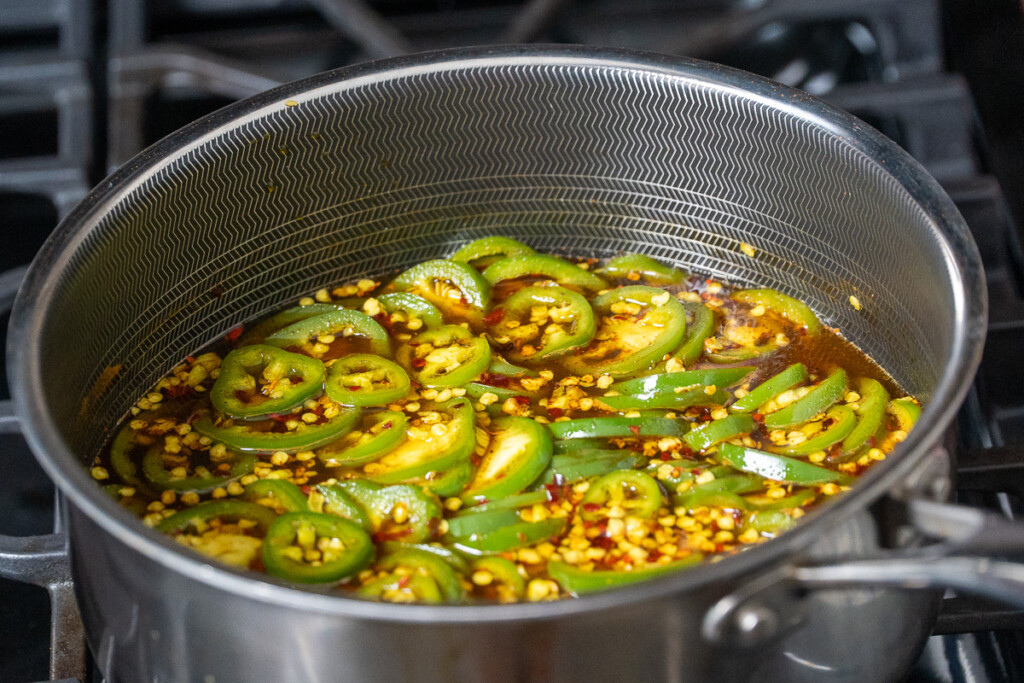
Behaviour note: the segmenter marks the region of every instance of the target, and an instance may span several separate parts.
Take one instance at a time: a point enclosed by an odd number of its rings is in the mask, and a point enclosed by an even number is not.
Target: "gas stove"
[[[1024,134],[1014,113],[1024,108],[1024,17],[1014,0],[994,0],[981,9],[968,0],[640,0],[625,4],[614,0],[153,0],[16,0],[5,4],[0,36],[0,219],[5,237],[0,259],[0,319],[3,325],[23,270],[61,217],[105,174],[154,141],[194,119],[239,98],[326,69],[412,51],[485,43],[556,42],[632,48],[703,58],[746,69],[805,90],[847,109],[901,144],[943,184],[970,225],[986,266],[992,318],[981,369],[958,418],[959,500],[1019,515],[1024,483],[1024,366],[1019,349],[1024,330],[1024,251],[1021,246],[1024,217]],[[936,631],[908,680],[917,682],[1018,680],[1024,678],[1024,613],[952,595],[945,600]],[[0,578],[0,681],[49,680],[50,606],[45,589]],[[0,405],[0,533],[19,536],[49,533],[55,524],[54,491]],[[76,634],[60,633],[57,650],[74,651]],[[89,681],[100,678],[88,665],[72,674]],[[6,370],[0,366],[0,400],[7,400]]]

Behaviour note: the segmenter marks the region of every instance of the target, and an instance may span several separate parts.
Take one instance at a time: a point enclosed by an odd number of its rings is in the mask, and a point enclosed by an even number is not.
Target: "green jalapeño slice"
[[[339,309],[305,319],[282,329],[266,338],[265,343],[284,348],[294,348],[319,355],[323,354],[340,340],[345,340],[352,337],[365,339],[371,352],[380,356],[391,356],[389,336],[382,326],[363,312],[346,309]]]
[[[287,411],[307,399],[319,395],[322,390],[325,371],[323,363],[319,360],[271,346],[262,344],[242,347],[229,353],[223,360],[218,377],[210,393],[210,399],[213,406],[225,414],[236,418],[251,418]]]
[[[269,526],[263,548],[263,562],[269,573],[285,580],[303,583],[335,583],[360,571],[371,562],[375,551],[370,535],[359,525],[345,518],[320,513],[299,511],[282,514]]]
[[[418,334],[408,346],[401,351],[399,359],[413,370],[416,380],[421,384],[429,386],[460,386],[475,379],[487,369],[491,360],[491,349],[486,339],[472,335],[467,329],[457,325],[447,325]]]
[[[686,333],[686,313],[681,303],[668,292],[657,288],[644,286],[628,286],[609,291],[596,297],[592,303],[601,320],[592,343],[561,359],[563,365],[572,373],[581,375],[606,373],[616,377],[644,371],[680,345]]]
[[[334,360],[327,375],[325,389],[328,396],[339,403],[346,405],[365,406],[384,405],[402,398],[410,391],[410,380],[404,369],[390,360],[371,354],[354,354]]]
[[[506,356],[515,362],[541,362],[556,358],[590,342],[594,335],[596,328],[593,310],[587,300],[580,294],[560,286],[534,286],[519,290],[488,316],[488,320],[500,314],[500,319],[490,327],[491,338],[502,349],[507,348]]]
[[[192,426],[196,431],[233,449],[249,452],[295,451],[315,448],[340,437],[352,429],[360,414],[360,409],[345,407],[334,404],[324,409],[322,413],[313,412],[287,415],[259,421],[238,421],[217,419],[207,411],[200,411]],[[302,418],[306,414],[313,415],[309,421]]]

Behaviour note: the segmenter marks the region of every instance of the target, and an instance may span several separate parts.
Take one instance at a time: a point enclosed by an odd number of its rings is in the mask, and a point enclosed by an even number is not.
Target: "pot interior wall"
[[[331,82],[240,108],[247,114],[216,127],[209,120],[184,133],[185,145],[170,138],[148,154],[164,156],[135,174],[127,188],[99,203],[74,235],[80,240],[55,289],[45,320],[42,357],[44,391],[67,443],[86,458],[140,394],[180,359],[240,324],[320,288],[368,276],[381,277],[424,259],[444,256],[465,240],[489,234],[512,235],[542,250],[601,256],[636,250],[730,282],[775,287],[805,299],[823,318],[871,355],[903,386],[927,400],[952,352],[958,286],[939,230],[883,162],[841,132],[783,104],[681,72],[631,69],[607,60],[479,59]],[[853,294],[863,303],[858,312],[848,300]]]

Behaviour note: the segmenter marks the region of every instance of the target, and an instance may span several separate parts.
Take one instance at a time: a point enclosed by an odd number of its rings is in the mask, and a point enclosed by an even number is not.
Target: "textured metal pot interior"
[[[697,64],[675,70],[637,67],[613,58],[484,56],[458,61],[405,65],[336,82],[323,79],[270,96],[216,127],[210,121],[184,134],[185,145],[167,139],[115,192],[102,196],[64,239],[74,243],[49,294],[41,330],[40,379],[48,409],[65,442],[83,460],[93,454],[138,395],[183,357],[230,329],[323,286],[368,276],[382,277],[427,258],[444,256],[466,240],[489,234],[513,235],[539,249],[598,257],[636,250],[733,283],[768,285],[799,296],[882,365],[904,388],[928,400],[955,351],[955,331],[964,298],[948,227],[936,223],[936,209],[914,198],[920,183],[899,177],[906,162],[838,125],[834,114],[813,115],[814,103],[791,106],[764,81],[743,82],[757,94],[711,81],[717,72]]]

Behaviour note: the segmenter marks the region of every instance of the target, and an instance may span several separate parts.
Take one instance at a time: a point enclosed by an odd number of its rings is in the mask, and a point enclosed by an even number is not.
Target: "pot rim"
[[[659,599],[753,571],[772,568],[806,547],[828,528],[897,487],[940,439],[967,392],[981,356],[987,318],[987,298],[981,259],[966,224],[947,195],[922,166],[890,140],[851,115],[808,94],[743,71],[699,60],[625,50],[572,46],[507,46],[466,48],[429,52],[362,64],[321,73],[244,99],[195,121],[144,150],[98,185],[59,225],[31,265],[12,312],[7,355],[12,374],[12,392],[25,436],[41,465],[73,505],[124,544],[170,570],[247,598],[315,613],[410,623],[506,622],[555,618]],[[541,64],[641,71],[666,78],[687,80],[781,110],[824,129],[867,156],[909,193],[944,239],[944,264],[955,285],[954,337],[949,360],[918,423],[892,457],[872,468],[851,491],[817,510],[786,534],[721,562],[573,600],[505,605],[392,605],[293,588],[264,574],[223,568],[144,525],[105,494],[60,437],[43,397],[38,339],[61,272],[100,218],[120,199],[165,165],[208,141],[269,112],[331,92],[342,91],[384,79],[490,65]]]

